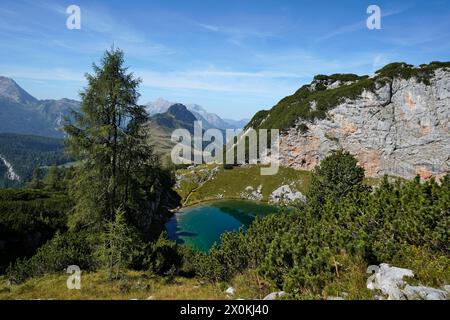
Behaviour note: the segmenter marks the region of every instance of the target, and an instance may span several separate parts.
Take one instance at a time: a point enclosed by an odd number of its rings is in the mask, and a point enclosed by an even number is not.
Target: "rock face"
[[[446,300],[447,298],[447,293],[446,291],[428,287],[420,286],[412,286],[408,285],[404,288],[403,292],[407,296],[408,300],[418,299],[423,300]]]
[[[15,181],[20,181],[20,176],[16,174],[12,165],[1,155],[0,156],[0,161],[2,161],[6,168],[7,168],[6,177],[8,180]]]
[[[450,127],[449,123],[450,113],[450,69],[436,69],[429,82],[425,83],[413,77],[407,80],[398,77],[387,83],[378,83],[373,90],[364,90],[356,99],[346,99],[328,111],[325,119],[317,119],[312,122],[297,121],[295,126],[282,133],[280,144],[281,165],[298,169],[311,170],[333,151],[341,148],[347,150],[357,158],[369,177],[378,177],[386,174],[400,177],[411,178],[419,174],[424,180],[433,176],[440,177],[450,171]],[[314,110],[314,102],[310,107]],[[307,126],[307,130],[299,130]]]

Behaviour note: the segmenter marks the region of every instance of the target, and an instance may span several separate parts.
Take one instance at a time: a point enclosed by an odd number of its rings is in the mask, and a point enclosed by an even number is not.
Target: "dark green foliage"
[[[6,179],[5,174],[6,172],[2,161],[0,161],[0,168],[4,168],[0,172],[0,187],[20,187],[25,182],[31,179],[34,168],[55,165],[61,165],[74,160],[74,158],[70,157],[64,153],[64,145],[63,140],[59,139],[35,136],[12,134],[0,134],[0,153],[12,166],[15,172],[20,178],[20,182],[14,182]]]
[[[26,233],[31,231],[40,224],[44,224],[54,229],[58,229],[64,227],[67,221],[66,214],[72,204],[66,194],[60,193],[54,193],[35,190],[20,190],[7,189],[5,190],[0,190],[0,223],[13,232]],[[6,234],[3,229],[2,235]]]
[[[65,233],[57,233],[54,238],[50,240],[38,250],[34,256],[28,259],[20,259],[13,265],[8,268],[7,275],[9,280],[13,283],[20,283],[31,277],[41,276],[46,274],[64,271],[69,265],[78,265],[82,271],[89,271],[94,269],[96,265],[94,252],[95,244],[98,239],[93,235],[83,231],[75,233],[71,232]]]
[[[254,115],[250,122],[246,125],[245,129],[250,128],[259,128],[263,120],[269,115],[270,111],[268,110],[261,110]]]
[[[364,90],[373,91],[377,86],[384,85],[391,82],[395,78],[408,79],[415,78],[418,82],[422,82],[428,85],[436,69],[443,68],[447,69],[450,68],[450,62],[433,62],[429,64],[416,67],[403,63],[392,63],[377,71],[375,77],[359,76],[351,74],[317,75],[311,85],[305,85],[292,95],[284,98],[269,111],[266,110],[258,112],[249,123],[246,128],[252,127],[256,129],[277,129],[284,130],[293,127],[298,121],[311,122],[317,119],[324,119],[327,112],[343,102],[345,99],[354,100],[360,96]],[[341,81],[341,85],[331,89],[327,89],[326,84],[331,84],[337,81]],[[306,133],[306,128],[302,127],[302,132]],[[316,107],[311,108],[312,104]]]
[[[398,181],[391,183],[386,178],[380,187],[373,192],[369,189],[360,187],[363,175],[361,169],[357,167],[353,157],[346,153],[340,152],[325,159],[319,169],[314,173],[315,187],[324,193],[325,197],[315,197],[300,208],[269,216],[263,219],[256,219],[247,232],[237,232],[224,235],[219,246],[213,247],[210,252],[196,260],[197,275],[212,281],[227,280],[249,268],[258,270],[259,274],[295,296],[305,291],[320,294],[324,287],[339,276],[340,258],[347,255],[354,261],[362,261],[369,265],[383,263],[405,264],[415,259],[406,252],[425,252],[439,260],[439,267],[449,262],[450,198],[450,176],[445,177],[439,184],[434,181],[422,182],[418,179],[402,183]],[[445,282],[450,279],[440,279]]]
[[[322,81],[333,82],[337,81],[346,82],[360,80],[368,76],[362,77],[355,74],[334,74],[332,75],[317,75],[314,77],[314,81],[318,82]]]
[[[172,276],[177,274],[182,276],[193,277],[197,272],[196,267],[200,254],[189,247],[183,246],[179,246],[173,241],[169,240],[166,232],[162,232],[155,242],[143,242],[136,238],[134,238],[134,244],[132,248],[132,258],[129,267],[136,270],[148,271],[151,275],[164,276]]]
[[[0,272],[2,272],[6,266],[17,258],[32,255],[36,250],[40,246],[53,236],[57,230],[65,231],[67,220],[67,212],[71,209],[72,204],[69,198],[64,193],[55,193],[33,190],[0,190],[0,242],[4,243],[0,248]]]
[[[70,186],[70,193],[76,204],[69,220],[71,230],[88,227],[94,230],[102,230],[107,222],[114,220],[116,209],[124,210],[126,221],[138,231],[145,235],[149,232],[157,210],[163,211],[162,207],[167,199],[169,190],[167,186],[174,182],[171,175],[160,167],[159,159],[153,152],[153,148],[148,144],[147,130],[141,130],[142,125],[148,121],[148,117],[143,106],[137,105],[139,80],[124,67],[124,53],[120,50],[113,49],[106,52],[99,66],[94,65],[94,74],[87,75],[88,85],[81,94],[82,100],[81,111],[74,114],[74,123],[65,126],[68,148],[72,154],[83,159],[77,168]]]
[[[27,183],[26,187],[30,189],[34,189],[36,190],[43,189],[44,185],[43,182],[43,178],[44,174],[41,168],[40,167],[36,167],[33,171],[33,174],[31,179],[29,183]]]
[[[133,252],[137,242],[136,241],[137,237],[131,228],[126,223],[124,213],[120,210],[116,210],[115,219],[107,223],[105,230],[100,236],[101,244],[97,249],[97,253],[100,265],[108,271],[108,276],[109,280],[116,280],[121,278],[125,269],[131,265],[133,257]]]
[[[425,246],[433,252],[450,254],[450,177],[448,174],[439,185],[433,180],[421,184],[418,178],[403,185],[398,184],[392,185],[385,180],[382,185],[369,200],[366,207],[367,221],[368,226],[373,227],[374,233],[371,228],[367,232],[370,240],[373,244],[373,254],[380,260],[389,259],[399,252],[404,245]]]
[[[145,259],[145,264],[148,270],[152,273],[158,275],[164,275],[169,272],[173,272],[178,269],[182,262],[182,258],[179,252],[179,248],[174,241],[168,240],[167,232],[163,232],[155,243],[150,243],[148,253]]]
[[[301,123],[298,128],[300,132],[304,134],[308,132],[309,128],[308,127],[305,123]]]
[[[46,190],[53,191],[62,191],[65,189],[64,182],[64,172],[55,165],[51,166],[47,173],[47,175],[45,178],[43,182],[45,191]]]
[[[399,78],[407,80],[414,78],[418,81],[430,86],[430,80],[433,76],[436,69],[443,68],[445,69],[450,68],[450,62],[433,62],[427,65],[425,64],[418,67],[404,63],[392,63],[387,65],[381,69],[376,72],[377,76],[381,78],[386,78],[390,79]]]
[[[314,169],[308,196],[310,202],[317,202],[321,204],[327,199],[339,200],[347,195],[352,189],[361,190],[363,186],[364,170],[357,165],[357,160],[350,153],[339,150],[322,161],[320,165]]]

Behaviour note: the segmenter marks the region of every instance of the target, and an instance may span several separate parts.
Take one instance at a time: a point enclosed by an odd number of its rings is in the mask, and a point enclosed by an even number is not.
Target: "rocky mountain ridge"
[[[286,98],[269,111],[260,111],[251,121],[248,127],[259,128],[281,128],[280,149],[280,159],[282,165],[293,168],[311,170],[330,153],[339,149],[344,149],[356,156],[368,177],[378,177],[386,174],[400,177],[411,178],[419,174],[424,180],[434,176],[439,177],[450,172],[450,63],[433,63],[416,67],[402,63],[388,65],[371,77],[350,75],[316,76],[311,84],[303,87],[292,96]]]
[[[223,119],[216,114],[209,112],[203,107],[197,104],[185,104],[186,108],[195,116],[198,121],[202,121],[202,125],[205,130],[212,128],[224,130],[227,129],[241,129],[248,123],[248,119],[237,120],[227,119]],[[173,105],[178,103],[171,102],[161,98],[160,98],[155,101],[146,104],[146,109],[150,116],[165,113]]]
[[[52,100],[38,100],[23,89],[12,79],[0,76],[0,133],[11,133],[37,135],[61,138],[63,134],[60,129],[66,116],[69,116],[72,110],[78,110],[81,104],[77,101],[68,99]]]

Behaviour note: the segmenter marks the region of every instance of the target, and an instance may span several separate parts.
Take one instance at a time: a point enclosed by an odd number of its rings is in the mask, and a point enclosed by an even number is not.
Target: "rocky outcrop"
[[[299,169],[311,170],[333,151],[339,149],[345,149],[355,156],[369,177],[388,175],[410,178],[418,175],[425,180],[433,176],[440,177],[450,171],[450,69],[437,68],[425,82],[413,76],[408,79],[397,76],[387,81],[373,81],[374,86],[363,90],[355,97],[343,98],[326,112],[326,116],[307,121],[299,118],[291,128],[283,132],[280,141],[280,157],[282,165]],[[324,90],[332,90],[347,83],[336,82],[324,85]],[[317,104],[312,100],[309,112],[313,112]],[[287,108],[295,108],[294,104]],[[372,81],[370,79],[357,81]]]
[[[412,270],[402,268],[392,267],[387,264],[382,264],[374,269],[375,273],[371,276],[369,278],[367,282],[367,288],[382,294],[376,297],[379,299],[398,300],[447,300],[449,297],[449,293],[445,290],[437,289],[420,285],[416,286],[412,286],[407,283],[407,277],[414,278],[414,274]]]
[[[20,181],[20,177],[14,170],[13,166],[1,155],[0,156],[0,161],[2,161],[5,166],[7,170],[6,174],[6,178],[11,181]]]
[[[255,189],[251,186],[246,187],[244,191],[240,193],[240,198],[243,199],[255,201],[263,201],[262,186],[261,184],[257,189]]]
[[[278,188],[271,193],[269,197],[269,203],[286,205],[292,203],[296,201],[306,201],[306,198],[301,192],[294,190],[293,191],[289,185],[283,185]]]

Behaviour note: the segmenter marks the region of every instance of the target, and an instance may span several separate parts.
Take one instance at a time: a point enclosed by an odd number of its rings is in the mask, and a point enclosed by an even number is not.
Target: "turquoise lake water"
[[[230,200],[224,200],[200,205],[184,209],[173,216],[166,224],[166,228],[170,239],[175,241],[180,244],[185,244],[190,246],[197,250],[207,252],[214,242],[219,242],[221,233],[237,230],[242,226],[245,230],[257,216],[264,216],[278,211],[277,207],[265,204],[248,201]]]

